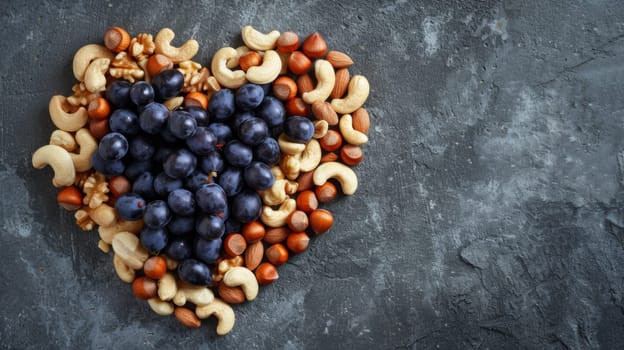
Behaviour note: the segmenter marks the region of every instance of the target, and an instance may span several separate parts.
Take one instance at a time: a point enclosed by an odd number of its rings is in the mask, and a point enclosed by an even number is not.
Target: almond
[[[321,120],[325,120],[330,125],[337,125],[339,121],[337,114],[332,108],[330,103],[317,101],[312,104],[312,112],[316,118],[316,119]]]
[[[263,239],[264,242],[271,244],[278,243],[284,241],[287,237],[289,230],[285,227],[280,227],[276,228],[272,228],[266,231],[266,233]],[[312,173],[314,172],[310,172],[308,173]]]
[[[312,91],[315,87],[315,85],[313,81],[311,76],[309,74],[305,73],[305,74],[300,75],[297,80],[297,91],[300,96],[304,93],[307,92]]]
[[[346,54],[339,51],[335,51],[333,50],[328,52],[326,57],[325,59],[336,69],[345,68],[351,66],[353,63],[352,59],[347,55]]]
[[[246,298],[244,293],[240,287],[229,287],[224,282],[220,282],[217,288],[217,292],[222,300],[229,304],[239,304],[245,302]]]
[[[330,96],[332,99],[341,98],[345,95],[350,81],[350,74],[347,68],[342,68],[335,71],[335,84]]]
[[[245,265],[248,269],[253,271],[261,262],[264,254],[264,247],[262,241],[258,241],[248,246],[245,252]]]
[[[370,120],[369,115],[366,109],[362,107],[352,112],[352,125],[354,129],[363,133],[367,134],[370,126]]]
[[[185,307],[176,307],[174,313],[179,322],[186,326],[190,328],[199,328],[201,325],[201,321],[193,311]]]

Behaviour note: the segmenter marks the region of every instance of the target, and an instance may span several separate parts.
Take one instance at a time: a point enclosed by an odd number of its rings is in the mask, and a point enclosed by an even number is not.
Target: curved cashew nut
[[[179,63],[183,61],[190,60],[196,55],[199,49],[199,45],[197,41],[193,39],[187,40],[182,46],[178,47],[171,46],[171,42],[175,37],[175,33],[169,28],[164,28],[159,31],[154,39],[155,52],[169,57],[174,64]]]
[[[300,171],[307,172],[313,170],[317,167],[320,162],[322,156],[322,152],[319,141],[313,138],[314,139],[309,140],[301,156],[300,163]]]
[[[216,331],[218,335],[224,335],[228,333],[233,329],[235,321],[235,315],[231,306],[224,302],[219,298],[215,298],[213,302],[207,305],[197,306],[195,310],[196,314],[199,318],[204,319],[209,317],[213,315],[217,318],[218,322]]]
[[[349,167],[341,163],[335,162],[328,162],[322,164],[317,167],[313,174],[313,181],[316,186],[322,186],[329,178],[335,178],[340,184],[344,195],[352,195],[357,190],[358,182],[355,172]]]
[[[352,120],[352,116],[349,114],[345,114],[340,118],[339,126],[340,132],[345,140],[350,144],[358,146],[367,143],[368,139],[367,135],[353,128]]]
[[[230,69],[231,69],[235,68],[239,66],[239,61],[240,57],[244,55],[250,51],[250,50],[247,46],[243,45],[241,46],[240,46],[235,49],[237,53],[235,57],[229,58],[226,62],[226,67]]]
[[[129,232],[137,234],[142,230],[143,226],[143,220],[129,221],[118,218],[115,222],[108,226],[99,226],[98,231],[101,240],[108,244],[112,244],[115,235],[120,232]]]
[[[147,300],[147,301],[151,309],[157,314],[161,316],[166,316],[170,315],[174,313],[174,306],[169,302],[160,300],[158,297],[154,297]]]
[[[114,57],[113,53],[104,46],[96,44],[89,44],[82,47],[78,50],[74,56],[73,61],[73,73],[75,77],[78,81],[83,81],[84,79],[87,68],[93,60],[100,58],[106,58],[112,60]]]
[[[107,58],[97,58],[90,64],[85,72],[84,77],[85,86],[89,92],[98,92],[106,90],[106,77],[105,75],[108,70],[111,60]]]
[[[54,130],[51,135],[49,144],[59,146],[66,150],[66,151],[71,152],[76,149],[77,146],[76,141],[72,135],[68,132],[61,130]]]
[[[260,66],[255,66],[251,67],[247,70],[246,75],[247,80],[253,83],[260,84],[264,84],[272,82],[279,75],[281,70],[282,64],[280,57],[276,51],[272,50],[269,50],[264,53],[263,61]]]
[[[158,280],[158,295],[161,300],[166,301],[172,300],[176,295],[178,291],[177,285],[175,277],[171,273],[167,272]]]
[[[296,155],[302,153],[305,148],[305,144],[293,142],[288,139],[284,132],[278,138],[278,144],[282,153],[289,155]]]
[[[334,99],[331,101],[331,105],[336,112],[342,114],[350,113],[356,110],[362,106],[368,97],[370,90],[369,82],[363,75],[354,75],[349,82],[347,95],[343,98]]]
[[[316,60],[314,68],[317,81],[317,86],[312,90],[302,94],[302,98],[306,103],[311,104],[318,101],[321,102],[325,101],[330,95],[335,83],[335,75],[333,66],[327,61],[322,59]]]
[[[212,73],[219,83],[221,85],[228,88],[238,88],[247,82],[246,73],[241,70],[237,70],[233,71],[226,66],[227,60],[237,56],[237,51],[231,47],[223,47],[214,54],[211,64],[211,69]]]
[[[78,154],[74,153],[70,153],[74,166],[76,171],[81,172],[88,171],[92,166],[91,158],[93,154],[98,148],[98,143],[96,139],[92,136],[91,132],[87,129],[84,128],[77,131],[75,138],[76,142],[80,145],[80,149]]]
[[[72,113],[66,112],[65,108],[69,106],[67,100],[63,95],[54,95],[49,102],[49,114],[54,125],[61,130],[69,132],[73,132],[78,130],[84,126],[87,122],[89,117],[86,108],[80,107],[76,112]]]
[[[204,286],[197,286],[193,285],[180,281],[179,285],[178,290],[173,299],[174,304],[178,306],[184,306],[187,302],[191,302],[197,306],[206,305],[212,303],[214,300],[214,295],[212,291],[208,288]]]
[[[121,280],[127,283],[131,283],[134,281],[136,274],[135,270],[126,265],[124,261],[115,254],[113,256],[113,265],[116,273]]]
[[[283,202],[277,210],[273,210],[270,206],[263,206],[263,207],[260,219],[266,225],[270,227],[280,227],[286,225],[287,219],[292,212],[296,210],[296,202],[293,198],[289,198]]]
[[[114,208],[104,203],[93,209],[89,208],[85,209],[92,220],[97,224],[101,226],[108,226],[113,224],[117,219],[116,212]]]
[[[258,282],[253,272],[246,268],[247,267],[234,267],[228,270],[223,277],[223,281],[227,286],[232,287],[236,287],[240,286],[244,293],[247,300],[251,301],[255,299],[258,293],[259,287]]]
[[[261,51],[270,50],[276,47],[277,41],[280,36],[280,32],[275,30],[267,34],[264,34],[256,30],[251,26],[246,26],[242,28],[241,35],[244,42],[246,46],[253,50]]]
[[[64,149],[59,146],[53,145],[46,145],[39,148],[32,156],[32,166],[38,169],[41,169],[47,165],[51,166],[54,172],[53,185],[56,187],[69,186],[73,184],[76,173],[72,159],[69,153]]]
[[[299,176],[301,163],[300,165],[301,154],[297,155],[283,155],[280,161],[280,166],[286,177],[291,180],[295,180]]]
[[[113,239],[112,246],[114,251],[124,263],[134,270],[138,270],[142,268],[144,263],[150,255],[141,244],[137,235],[129,232],[118,232]]]
[[[273,173],[275,180],[284,179],[285,177],[285,176],[280,167],[276,165],[271,168],[272,173]]]
[[[323,120],[316,120],[313,122],[315,130],[312,138],[319,139],[326,135],[329,128],[329,125],[327,121]]]
[[[289,180],[283,179],[275,179],[273,186],[269,189],[258,192],[264,204],[270,206],[278,205],[284,202],[288,197],[286,193],[286,185]]]

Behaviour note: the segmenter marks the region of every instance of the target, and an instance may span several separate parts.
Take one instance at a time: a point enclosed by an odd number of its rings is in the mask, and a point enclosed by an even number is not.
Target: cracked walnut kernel
[[[83,187],[83,191],[85,195],[83,202],[84,204],[89,206],[89,208],[93,209],[99,207],[102,203],[107,201],[109,198],[107,194],[109,191],[108,184],[104,175],[99,173],[95,173],[87,178],[85,182]]]

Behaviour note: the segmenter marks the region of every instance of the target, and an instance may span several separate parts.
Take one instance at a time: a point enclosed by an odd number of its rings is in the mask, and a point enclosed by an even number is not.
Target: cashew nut
[[[129,232],[119,232],[114,236],[112,243],[113,250],[126,265],[135,270],[139,270],[143,267],[143,263],[148,259],[149,254],[141,244],[137,235]]]
[[[244,55],[250,51],[248,47],[244,45],[240,46],[235,49],[237,53],[235,57],[229,58],[226,63],[226,67],[230,69],[231,69],[235,68],[239,66],[239,61],[240,57]]]
[[[187,302],[191,302],[197,306],[206,305],[212,303],[214,300],[214,295],[212,291],[207,287],[203,286],[197,286],[193,285],[180,281],[179,285],[178,290],[173,299],[173,302],[178,306],[184,306]]]
[[[55,130],[51,135],[49,144],[59,146],[66,150],[66,151],[71,152],[76,149],[77,146],[76,141],[72,135],[68,132],[61,130]]]
[[[166,301],[172,300],[177,294],[178,290],[175,278],[171,273],[167,272],[159,279],[158,284],[158,295],[161,300]]]
[[[76,112],[72,113],[66,112],[65,108],[69,106],[66,98],[61,95],[54,95],[49,102],[49,114],[54,125],[61,130],[69,132],[73,132],[78,130],[88,123],[88,113],[85,107],[80,107]]]
[[[345,141],[346,141],[350,144],[358,146],[367,143],[368,139],[367,135],[353,128],[353,123],[351,114],[346,114],[341,117],[339,124],[340,133],[341,133]]]
[[[300,165],[301,154],[295,155],[290,155],[286,154],[281,157],[280,163],[280,167],[287,178],[291,180],[295,180],[298,176],[300,172],[300,168],[301,164]]]
[[[315,129],[314,133],[312,138],[319,139],[326,135],[329,128],[329,125],[327,121],[323,120],[316,120],[313,122]]]
[[[314,67],[317,84],[315,89],[302,94],[302,98],[306,103],[311,104],[318,101],[323,102],[329,97],[335,84],[335,75],[333,66],[327,61],[319,58],[315,63]]]
[[[212,73],[222,87],[223,86],[229,88],[238,88],[247,82],[246,73],[241,70],[237,70],[233,71],[226,66],[228,59],[232,58],[237,56],[237,51],[231,47],[223,47],[214,54],[211,64],[211,69]]]
[[[47,165],[51,166],[54,172],[53,185],[56,187],[69,186],[73,184],[76,172],[70,154],[64,149],[59,146],[53,145],[46,145],[39,148],[32,156],[32,164],[34,168],[41,169]]]
[[[97,58],[91,62],[84,74],[84,80],[85,86],[89,92],[98,92],[106,90],[106,77],[105,75],[108,70],[111,60],[107,58]]]
[[[352,195],[356,191],[358,184],[357,176],[351,168],[341,163],[335,162],[326,162],[328,163],[323,163],[317,167],[313,174],[313,181],[316,186],[322,186],[329,178],[335,178],[340,183],[344,195]]]
[[[78,50],[74,56],[73,61],[73,73],[75,77],[78,81],[83,81],[84,79],[87,68],[93,60],[100,58],[106,58],[112,60],[114,57],[113,53],[104,46],[95,44],[89,44],[82,47]]]
[[[300,161],[300,171],[307,172],[313,170],[317,167],[320,162],[322,156],[322,152],[319,141],[313,138],[309,140],[301,156]]]
[[[101,226],[108,226],[113,225],[117,218],[116,212],[114,208],[104,203],[93,209],[89,208],[86,208],[87,214],[88,212],[90,218],[97,224]]]
[[[136,274],[135,270],[131,268],[123,262],[123,260],[119,258],[115,253],[113,256],[113,264],[115,271],[120,279],[124,282],[128,283],[132,283],[134,281]]]
[[[264,53],[262,65],[256,66],[251,67],[247,70],[246,75],[247,80],[253,83],[260,84],[264,84],[272,82],[279,75],[281,70],[282,64],[281,60],[277,52],[273,50],[269,50]]]
[[[196,55],[199,49],[199,45],[197,41],[193,39],[186,41],[182,46],[178,47],[171,46],[171,43],[175,37],[175,33],[169,28],[164,28],[159,31],[154,39],[155,53],[162,54],[170,58],[174,64],[179,63],[183,61],[190,60]]]
[[[271,169],[272,172],[274,176],[275,180],[283,179],[286,177],[279,166],[273,166]]]
[[[270,206],[278,205],[284,202],[288,197],[286,193],[286,185],[289,180],[283,179],[276,179],[272,187],[266,190],[258,191],[259,194],[264,204]]]
[[[143,220],[128,221],[118,218],[114,223],[109,226],[99,226],[98,231],[101,240],[108,244],[112,244],[113,239],[116,234],[120,232],[130,232],[136,234],[140,232],[143,227]]]
[[[240,286],[244,293],[247,300],[251,301],[255,299],[258,293],[259,287],[258,282],[253,272],[246,268],[247,267],[234,267],[228,270],[223,277],[223,281],[227,286],[232,287],[236,287]]]
[[[155,297],[148,299],[147,301],[151,309],[157,314],[161,316],[167,316],[173,314],[174,310],[174,306],[169,302],[160,300],[159,298]]]
[[[267,34],[264,34],[256,30],[250,26],[246,26],[242,28],[241,35],[243,40],[247,47],[253,50],[261,51],[270,50],[276,47],[277,41],[280,36],[280,32],[275,30]]]
[[[334,99],[331,101],[331,105],[336,112],[342,114],[351,113],[362,106],[368,97],[370,90],[369,82],[363,75],[354,75],[349,82],[347,95],[343,98]]]
[[[84,128],[77,131],[75,137],[76,142],[80,145],[80,149],[78,154],[74,153],[70,153],[74,166],[76,171],[81,172],[87,171],[91,169],[92,165],[91,159],[93,154],[98,148],[98,143],[96,139],[92,136],[91,132],[87,129]]]
[[[270,227],[280,227],[286,225],[287,219],[292,212],[296,210],[296,201],[291,198],[287,198],[276,211],[269,206],[263,206],[263,207],[260,219],[266,225]]]
[[[218,335],[224,335],[228,333],[233,329],[235,321],[235,315],[231,306],[224,302],[219,298],[215,298],[213,302],[209,304],[196,307],[195,312],[199,318],[204,319],[214,315],[218,321],[216,331]]]
[[[302,153],[305,148],[305,144],[293,142],[288,139],[284,132],[278,138],[278,144],[282,153],[290,155],[296,155]]]

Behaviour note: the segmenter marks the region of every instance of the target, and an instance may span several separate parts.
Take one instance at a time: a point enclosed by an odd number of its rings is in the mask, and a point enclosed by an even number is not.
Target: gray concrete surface
[[[241,348],[250,349],[391,349],[617,349],[624,343],[624,162],[622,126],[624,111],[624,8],[620,0],[552,1],[299,1],[150,3],[143,2],[67,1],[25,4],[4,0],[0,5],[0,90],[0,184],[1,192],[0,348],[33,349]],[[346,51],[355,61],[352,72],[366,75],[373,87],[367,105],[373,122],[364,162],[357,167],[361,185],[356,195],[328,205],[338,219],[330,234],[314,239],[309,250],[280,268],[280,282],[262,289],[256,302],[236,307],[236,329],[226,337],[216,337],[212,320],[198,330],[186,330],[173,318],[156,317],[114,274],[110,256],[97,250],[97,233],[83,233],[73,225],[71,215],[57,207],[49,169],[36,171],[29,165],[32,152],[47,141],[52,128],[46,108],[52,94],[69,94],[72,83],[71,62],[74,51],[86,43],[100,42],[102,33],[111,25],[121,25],[133,33],[154,32],[168,25],[182,38],[194,37],[202,44],[198,60],[203,63],[221,46],[240,43],[240,28],[248,23],[262,30],[294,30],[304,35],[318,29],[332,47]]]

